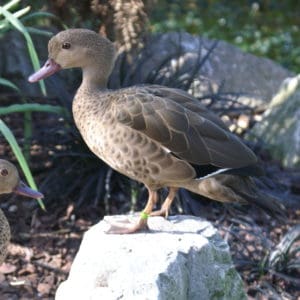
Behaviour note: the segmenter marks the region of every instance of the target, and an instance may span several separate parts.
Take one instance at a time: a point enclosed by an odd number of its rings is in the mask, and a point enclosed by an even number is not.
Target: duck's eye
[[[4,168],[5,169],[1,169],[0,172],[1,176],[7,176],[8,174],[8,170]]]
[[[70,49],[71,45],[70,43],[66,42],[62,44],[62,48],[65,49]]]

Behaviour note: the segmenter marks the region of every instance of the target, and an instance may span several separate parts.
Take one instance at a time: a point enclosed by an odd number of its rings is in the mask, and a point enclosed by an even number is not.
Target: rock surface
[[[85,235],[70,272],[68,280],[62,283],[59,287],[56,294],[56,300],[78,299],[131,299],[189,300],[226,299],[246,299],[241,278],[233,267],[228,245],[223,241],[213,226],[208,222],[195,217],[187,216],[174,216],[167,221],[161,217],[153,217],[149,219],[149,231],[142,232],[130,235],[111,235],[105,233],[109,226],[105,220],[92,227]],[[114,221],[125,216],[108,217]]]
[[[300,75],[294,77],[285,79],[282,83],[278,91],[274,96],[268,108],[263,115],[262,121],[257,123],[248,134],[248,138],[258,138],[262,141],[272,154],[274,158],[278,159],[285,167],[291,168],[300,167]]]

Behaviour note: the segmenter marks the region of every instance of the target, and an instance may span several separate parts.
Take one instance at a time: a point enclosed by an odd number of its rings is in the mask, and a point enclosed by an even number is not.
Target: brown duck
[[[37,191],[32,190],[27,186],[20,180],[18,172],[15,166],[6,160],[0,159],[0,194],[14,193],[26,196],[33,198],[43,198],[43,195]],[[9,243],[11,234],[10,233],[10,227],[8,222],[2,210],[0,208],[0,264],[2,264],[6,256],[7,251],[7,247]]]
[[[155,85],[136,86],[117,90],[107,90],[107,82],[114,65],[115,51],[112,42],[92,31],[84,29],[69,29],[59,33],[50,40],[48,46],[49,58],[43,67],[28,78],[31,83],[51,75],[58,70],[77,67],[82,69],[83,75],[82,82],[74,98],[73,107],[74,120],[86,143],[93,152],[115,170],[143,183],[147,187],[149,194],[148,202],[138,222],[134,224],[113,224],[110,233],[129,233],[137,231],[146,225],[148,216],[152,214],[162,214],[166,215],[178,189],[181,187],[214,200],[225,202],[253,202],[269,210],[280,213],[281,207],[274,199],[261,197],[250,176],[259,175],[260,171],[256,165],[257,159],[254,153],[229,131],[221,120],[192,96],[181,90]],[[157,190],[163,187],[168,187],[169,193],[160,211],[151,213],[157,199]]]

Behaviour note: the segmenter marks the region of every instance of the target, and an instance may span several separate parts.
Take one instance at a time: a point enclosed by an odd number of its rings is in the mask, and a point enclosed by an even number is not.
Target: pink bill
[[[39,69],[41,70],[39,70],[33,74],[28,78],[28,81],[32,83],[36,82],[40,80],[48,77],[55,73],[61,69],[60,65],[56,63],[53,59],[48,59],[44,65],[44,66]]]

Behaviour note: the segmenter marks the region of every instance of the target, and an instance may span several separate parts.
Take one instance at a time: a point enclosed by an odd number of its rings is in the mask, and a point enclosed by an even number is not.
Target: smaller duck
[[[28,187],[24,182],[20,180],[19,174],[16,167],[12,164],[6,160],[0,159],[0,194],[16,193],[17,194],[37,199],[39,198],[43,198],[43,194]],[[0,265],[2,264],[5,258],[7,253],[7,249],[11,236],[10,227],[7,219],[4,214],[0,208]]]

